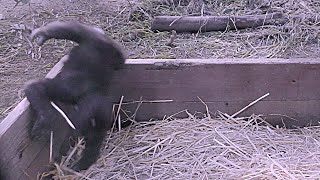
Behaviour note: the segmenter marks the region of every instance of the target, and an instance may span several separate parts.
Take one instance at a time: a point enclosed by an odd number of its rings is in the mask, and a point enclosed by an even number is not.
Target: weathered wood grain
[[[199,96],[209,107],[210,111],[214,113],[218,110],[231,114],[235,113],[257,98],[267,93],[271,94],[238,116],[248,116],[253,113],[264,115],[270,123],[282,125],[283,121],[288,126],[302,126],[310,124],[316,125],[320,116],[320,59],[191,59],[167,60],[153,59],[151,60],[128,60],[126,68],[115,75],[110,92],[114,102],[118,102],[120,96],[124,95],[124,101],[129,102],[140,99],[147,100],[161,100],[170,99],[174,102],[162,103],[143,103],[137,114],[137,120],[148,120],[152,118],[162,119],[165,115],[169,116],[186,108],[191,114],[196,111],[205,112],[205,106],[198,100]],[[24,99],[0,124],[0,164],[1,174],[5,175],[6,179],[33,179],[45,166],[48,162],[48,144],[30,141],[28,135],[27,128],[32,117],[28,101]],[[55,132],[57,139],[64,139],[64,132],[68,127],[65,122],[57,123],[59,131]],[[53,78],[64,64],[60,61],[47,76]],[[138,104],[122,105],[126,110],[134,111]],[[186,113],[181,113],[176,117],[186,117]],[[285,117],[289,116],[297,120]]]
[[[44,156],[40,153],[49,146],[44,143],[37,142],[31,141],[28,135],[28,127],[32,117],[32,114],[30,110],[29,103],[26,99],[23,99],[8,115],[0,124],[0,166],[1,174],[4,179],[12,180],[25,179],[34,179],[38,173],[31,170],[32,173],[28,174],[28,166],[34,166],[37,168],[44,168],[48,163],[48,158],[44,159],[36,158],[41,155]],[[67,59],[66,55],[48,74],[46,77],[51,78],[55,76],[60,70],[63,65],[63,62]],[[55,133],[58,135],[59,133]]]

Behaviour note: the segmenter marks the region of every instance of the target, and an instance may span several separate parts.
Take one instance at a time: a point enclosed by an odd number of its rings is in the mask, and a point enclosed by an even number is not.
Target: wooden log
[[[256,15],[234,16],[158,16],[154,17],[153,21],[151,25],[151,30],[156,31],[169,31],[174,30],[178,32],[197,32],[218,31],[233,30],[238,29],[253,28],[265,25],[279,25],[284,24],[288,20],[280,13],[271,13],[273,14],[261,15]]]
[[[248,116],[252,114],[264,114],[268,122],[281,125],[284,123],[288,126],[304,126],[310,124],[319,125],[318,120],[320,116],[320,59],[183,59],[173,60],[152,59],[146,60],[139,59],[135,60],[127,60],[125,69],[117,74],[113,80],[110,92],[115,103],[119,101],[119,96],[124,95],[124,103],[139,100],[142,96],[142,100],[159,100],[170,99],[174,102],[160,103],[142,103],[136,115],[137,120],[148,120],[152,118],[162,119],[166,115],[171,115],[185,109],[192,113],[196,111],[205,113],[205,106],[199,101],[198,96],[207,104],[211,112],[221,111],[231,115],[244,107],[257,98],[269,92],[269,96],[243,112],[238,116]],[[49,160],[49,144],[31,141],[28,136],[27,128],[32,117],[28,101],[24,99],[0,124],[0,170],[5,180],[33,179],[45,168]],[[66,122],[58,122],[55,133],[58,139],[64,139],[65,133],[70,128]],[[60,62],[52,70],[48,76],[53,78],[58,72],[64,63]],[[126,110],[134,112],[137,104],[121,105]],[[188,117],[184,112],[175,117]],[[294,118],[294,120],[286,116]]]

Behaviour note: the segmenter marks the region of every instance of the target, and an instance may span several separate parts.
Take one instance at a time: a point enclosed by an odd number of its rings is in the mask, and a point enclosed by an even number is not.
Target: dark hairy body
[[[58,112],[51,104],[51,102],[58,103],[70,104],[77,107],[68,115],[72,122],[76,126],[75,134],[85,137],[86,143],[86,147],[81,158],[73,168],[77,170],[87,169],[98,158],[99,152],[106,130],[110,129],[113,123],[111,116],[112,105],[107,94],[108,88],[114,71],[121,69],[125,61],[125,58],[119,46],[105,35],[101,29],[74,22],[52,22],[43,27],[32,30],[31,39],[36,41],[39,45],[43,45],[46,41],[52,38],[59,39],[66,39],[79,43],[70,51],[68,59],[64,62],[64,66],[58,75],[52,79],[47,79],[33,80],[27,83],[25,90],[26,96],[36,117],[35,121],[31,124],[30,133],[31,137],[36,140],[48,138],[53,126],[57,119],[63,117]],[[91,122],[93,118],[95,123]]]

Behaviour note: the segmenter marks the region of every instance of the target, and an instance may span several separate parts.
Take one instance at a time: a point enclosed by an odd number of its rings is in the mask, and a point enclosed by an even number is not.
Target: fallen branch
[[[251,28],[257,27],[265,25],[281,25],[288,21],[281,13],[271,13],[273,14],[261,15],[256,15],[234,16],[156,16],[153,20],[151,27],[151,30],[156,31],[170,31],[174,30],[178,32],[192,32],[219,31],[240,29]]]

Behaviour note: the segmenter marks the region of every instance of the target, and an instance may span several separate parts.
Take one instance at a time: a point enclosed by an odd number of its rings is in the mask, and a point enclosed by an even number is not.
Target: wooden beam
[[[25,97],[8,115],[0,124],[0,171],[3,179],[13,180],[24,179],[35,179],[37,173],[44,169],[48,162],[48,158],[38,158],[45,156],[43,155],[49,153],[44,153],[45,149],[49,146],[44,143],[31,141],[28,135],[28,129],[29,123],[32,118],[32,114],[30,110],[29,103]],[[56,76],[59,72],[63,66],[63,62],[67,59],[67,55],[61,59],[47,75],[46,78],[52,78]],[[28,169],[31,165],[32,169]],[[30,170],[31,173],[27,172]],[[58,135],[60,134],[56,133]]]
[[[255,15],[233,16],[156,16],[153,20],[151,26],[151,30],[156,31],[169,31],[174,30],[178,32],[199,32],[218,31],[233,30],[249,28],[253,28],[265,25],[281,25],[287,22],[288,18],[284,17],[282,13],[270,13],[272,14]]]
[[[315,124],[318,125],[318,119],[320,115],[320,59],[175,59],[165,60],[161,59],[137,60],[127,59],[126,67],[115,75],[110,92],[114,102],[118,102],[120,97],[124,95],[124,103],[139,100],[142,96],[142,100],[173,100],[172,102],[162,103],[143,103],[139,109],[136,118],[141,121],[153,118],[161,119],[166,115],[171,115],[187,108],[190,113],[197,111],[205,112],[205,106],[198,100],[198,96],[208,105],[211,112],[222,111],[231,115],[262,95],[269,93],[271,94],[238,116],[248,116],[252,114],[264,114],[269,122],[282,125],[282,121],[288,126]],[[0,124],[0,170],[6,179],[34,179],[38,172],[42,171],[48,161],[48,144],[30,141],[27,128],[32,117],[28,101],[24,99]],[[61,122],[55,135],[60,135],[59,139],[63,139],[65,135],[62,131],[69,128],[66,122]],[[66,57],[51,70],[47,77],[54,77],[60,70]],[[133,112],[137,106],[137,103],[122,106],[122,108]],[[176,117],[186,117],[186,113],[181,113]],[[61,128],[62,124],[66,125]],[[286,116],[294,118],[294,120]]]
[[[179,60],[144,60],[144,62],[139,60],[129,60],[127,69],[118,76],[116,76],[114,86],[111,92],[116,98],[123,94],[126,102],[137,100],[141,97],[145,100],[170,99],[174,102],[164,104],[160,103],[144,105],[140,107],[136,117],[140,120],[148,120],[145,118],[157,118],[161,119],[164,115],[171,115],[183,109],[188,109],[191,111],[197,111],[204,110],[203,104],[199,101],[198,96],[206,102],[212,112],[220,111],[232,114],[236,112],[257,98],[269,92],[269,96],[257,104],[240,115],[247,116],[253,113],[258,114],[264,114],[269,122],[273,124],[282,124],[283,120],[287,126],[302,126],[310,123],[314,124],[318,124],[320,95],[320,63],[319,59],[207,59],[187,60],[181,59]],[[284,116],[289,116],[297,120],[293,120]]]

